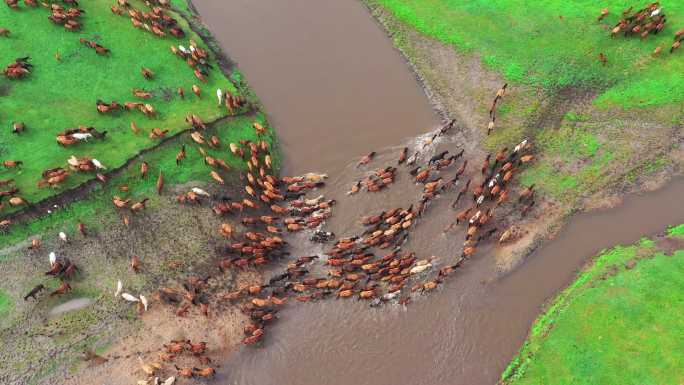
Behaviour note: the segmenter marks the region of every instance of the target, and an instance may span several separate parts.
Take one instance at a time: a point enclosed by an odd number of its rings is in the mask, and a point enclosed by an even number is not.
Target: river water
[[[270,330],[262,348],[242,348],[224,364],[217,382],[224,384],[257,385],[280,384],[465,384],[494,384],[503,369],[524,340],[526,333],[544,303],[570,282],[586,258],[615,243],[629,243],[684,220],[680,197],[684,196],[684,180],[678,179],[662,189],[645,195],[627,197],[619,207],[575,216],[556,238],[532,254],[524,265],[502,277],[497,274],[494,259],[485,247],[436,293],[420,299],[407,307],[394,305],[373,309],[366,303],[352,300],[332,300],[288,306]],[[346,198],[345,193],[365,170],[354,167],[359,157],[373,150],[379,153],[373,167],[392,165],[403,146],[422,150],[426,133],[441,125],[399,52],[357,0],[195,0],[195,5],[205,22],[231,58],[235,59],[265,106],[282,142],[285,175],[317,170],[328,172],[331,177],[323,193],[339,201],[328,227],[340,236],[359,233],[358,217],[373,212],[414,203],[421,191],[401,171],[396,184],[380,194],[362,193]],[[405,247],[416,252],[420,257],[437,256],[440,264],[449,263],[459,251],[463,234],[445,236],[441,231],[453,217],[447,199],[437,199],[430,208]],[[472,149],[457,133],[429,146],[425,151]],[[293,255],[320,253],[324,250],[295,240]]]
[[[375,147],[398,144],[403,139],[431,129],[439,122],[405,64],[383,32],[378,28],[361,5],[350,0],[271,0],[195,1],[199,14],[230,57],[236,61],[269,113],[270,122],[278,131],[284,155],[284,172],[315,168],[334,174],[354,156],[370,151]]]

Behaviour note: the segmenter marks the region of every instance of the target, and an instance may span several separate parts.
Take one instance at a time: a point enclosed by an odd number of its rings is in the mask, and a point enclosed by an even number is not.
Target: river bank
[[[590,260],[574,282],[557,296],[532,326],[529,337],[502,375],[502,383],[511,384],[623,383],[636,384],[645,382],[662,383],[681,383],[681,369],[684,363],[675,352],[682,343],[681,335],[668,333],[680,329],[681,320],[667,310],[682,302],[681,296],[682,278],[680,274],[684,255],[684,241],[682,237],[684,226],[679,225],[653,238],[644,238],[634,245],[618,246],[604,251]]]
[[[684,137],[681,102],[644,109],[613,108],[606,112],[592,103],[600,91],[590,86],[549,89],[510,79],[510,75],[497,71],[472,47],[464,48],[455,43],[448,44],[418,31],[391,12],[399,8],[400,1],[390,2],[396,9],[376,0],[361,1],[388,35],[405,58],[435,109],[442,116],[456,119],[466,134],[467,139],[479,144],[483,152],[492,152],[503,145],[527,137],[535,139],[541,162],[522,175],[523,185],[535,185],[543,194],[542,200],[551,206],[544,209],[545,221],[526,229],[527,236],[517,244],[518,250],[503,249],[498,253],[503,273],[518,265],[547,238],[552,237],[574,213],[592,209],[613,207],[619,204],[624,194],[652,191],[666,184],[673,176],[680,175],[684,161]],[[510,81],[503,110],[498,114],[494,134],[486,135],[489,118],[487,111],[495,89]]]

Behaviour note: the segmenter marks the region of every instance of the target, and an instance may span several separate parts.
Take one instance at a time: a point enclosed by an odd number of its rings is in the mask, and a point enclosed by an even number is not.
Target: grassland
[[[538,161],[521,175],[523,185],[535,185],[547,200],[556,201],[565,213],[593,206],[608,196],[656,184],[680,172],[683,163],[679,148],[684,132],[684,80],[680,75],[684,67],[684,51],[668,52],[675,32],[684,26],[684,5],[680,2],[660,2],[669,22],[664,31],[647,39],[619,36],[610,39],[609,29],[620,19],[623,10],[631,6],[636,10],[647,4],[616,0],[599,3],[585,1],[566,2],[553,0],[531,3],[518,0],[476,1],[427,0],[418,2],[402,0],[364,0],[380,21],[418,74],[438,109],[461,122],[470,140],[487,152],[493,152],[507,144],[527,137],[533,140],[538,150]],[[494,93],[505,82],[509,84],[507,96],[499,103],[495,131],[487,137],[488,112]],[[610,14],[601,23],[596,19],[605,6]],[[609,61],[604,66],[598,59],[599,53],[605,54]],[[661,55],[653,56],[652,52],[658,46],[663,48]]]
[[[171,54],[170,45],[189,47],[190,38],[203,47],[207,46],[179,14],[168,10],[187,34],[181,39],[170,36],[163,38],[133,27],[129,17],[113,14],[109,8],[115,2],[96,0],[79,5],[85,10],[80,31],[70,32],[48,20],[49,10],[41,7],[35,8],[21,6],[17,11],[5,6],[0,7],[0,26],[11,30],[9,37],[0,39],[0,61],[3,67],[18,57],[30,56],[34,69],[27,78],[19,80],[0,79],[0,160],[21,160],[25,164],[19,169],[0,170],[0,179],[14,179],[22,197],[31,202],[36,202],[93,178],[93,174],[72,173],[58,189],[36,187],[41,173],[45,169],[66,165],[66,160],[72,155],[94,157],[110,169],[120,167],[127,159],[156,144],[157,140],[148,138],[149,131],[156,127],[169,130],[169,136],[188,128],[185,117],[188,113],[198,114],[206,123],[229,114],[227,109],[218,105],[215,94],[217,87],[240,95],[236,85],[240,80],[240,73],[230,68],[226,76],[219,68],[216,58],[212,56],[210,62],[213,67],[205,84],[199,81],[184,60]],[[63,148],[54,141],[57,133],[80,125],[93,126],[108,133],[104,141],[94,140]],[[97,99],[108,101],[142,101],[152,104],[158,113],[156,117],[148,118],[138,111],[123,111],[108,115],[99,114],[94,106]],[[92,49],[79,42],[79,37],[93,40],[110,49],[108,55],[99,55]],[[25,122],[27,130],[19,135],[11,133],[11,123],[15,121]],[[150,91],[154,97],[143,100],[131,95],[134,88]],[[148,81],[140,74],[143,66],[151,69],[156,75]],[[202,98],[197,98],[190,90],[194,83],[202,88]],[[142,129],[136,136],[129,127],[133,121]],[[184,100],[176,93],[177,87],[184,87],[186,94]],[[131,1],[132,6],[147,10],[141,1]],[[13,208],[5,207],[5,214]],[[177,169],[169,169],[171,175]]]
[[[10,299],[6,293],[0,291],[0,315],[4,315],[8,312],[9,312],[11,304]]]
[[[684,356],[678,353],[684,349],[684,336],[681,332],[684,322],[678,311],[684,303],[684,242],[673,239],[684,235],[684,224],[668,229],[668,236],[653,240],[644,239],[632,246],[618,246],[603,252],[595,258],[591,266],[581,273],[572,285],[562,291],[532,326],[528,339],[502,376],[502,382],[509,384],[681,384],[684,380]],[[659,241],[668,240],[679,247],[665,252],[659,248]]]
[[[84,199],[60,208],[49,215],[45,215],[32,220],[15,224],[9,232],[0,233],[0,244],[9,245],[24,241],[31,235],[55,236],[58,232],[63,231],[69,234],[76,232],[77,223],[81,222],[94,229],[101,228],[110,221],[119,219],[111,200],[115,194],[123,198],[141,199],[146,196],[152,199],[151,205],[153,209],[156,196],[156,183],[159,172],[163,173],[166,186],[172,186],[192,182],[207,183],[212,181],[209,172],[210,168],[204,163],[204,158],[186,132],[174,140],[166,143],[157,149],[142,156],[104,186],[95,190]],[[223,144],[223,151],[204,148],[208,155],[225,160],[235,170],[242,170],[245,166],[240,158],[233,155],[226,150],[227,143],[243,140],[251,140],[264,139],[272,149],[276,143],[272,130],[270,135],[258,138],[251,126],[254,121],[267,125],[265,117],[261,112],[256,114],[227,118],[212,125],[204,135],[216,135]],[[180,166],[175,163],[175,156],[183,144],[186,146],[187,156]],[[149,163],[149,176],[141,179],[139,170],[141,161]],[[220,171],[229,182],[237,179],[237,173]],[[120,186],[128,186],[128,192],[120,192]],[[274,167],[278,167],[279,157],[275,156]]]
[[[80,4],[85,11],[82,31],[68,32],[48,20],[49,11],[43,8],[25,8],[22,3],[18,12],[0,6],[0,26],[12,30],[8,38],[0,38],[0,62],[3,67],[20,56],[30,56],[35,69],[25,80],[0,80],[0,160],[12,159],[25,161],[21,169],[0,169],[0,179],[14,178],[22,196],[32,204],[51,197],[58,205],[43,213],[30,206],[28,219],[14,220],[8,231],[0,232],[0,338],[6,345],[0,376],[0,383],[58,383],[84,366],[81,355],[84,349],[102,349],[145,327],[130,306],[110,295],[117,279],[123,279],[128,290],[150,293],[157,284],[174,282],[189,271],[196,271],[212,266],[217,257],[216,229],[222,221],[205,205],[178,204],[174,197],[196,186],[220,195],[242,194],[237,189],[240,172],[246,168],[244,161],[230,152],[228,143],[263,140],[268,144],[276,170],[280,162],[276,140],[257,99],[245,83],[239,70],[231,65],[183,1],[173,1],[174,10],[166,11],[177,19],[187,35],[183,40],[168,36],[163,39],[132,27],[129,17],[112,14],[109,8],[114,2],[97,1]],[[36,187],[42,170],[65,165],[70,155],[95,157],[107,166],[107,183],[96,183],[91,190],[77,190],[95,174],[72,174],[58,189]],[[49,279],[43,275],[48,250],[70,258],[80,269],[72,282],[73,290],[64,296],[39,296],[39,300],[24,301],[22,297],[39,282],[51,291],[60,285],[59,279]],[[170,45],[189,45],[190,38],[209,51],[213,67],[206,83],[199,82],[186,62],[170,53]],[[55,143],[56,133],[78,125],[93,126],[108,133],[104,141],[93,140],[64,148]],[[95,100],[144,101],[153,104],[158,115],[151,119],[136,111],[123,111],[109,116],[96,113]],[[193,142],[185,118],[188,113],[199,115],[208,127],[202,134],[206,139],[214,135],[221,141],[217,149]],[[130,215],[130,224],[126,227],[112,201],[114,194],[135,201],[150,197],[145,212]],[[218,87],[248,101],[242,109],[231,111],[218,105],[215,92]],[[94,302],[83,309],[54,315],[50,313],[53,308],[75,298],[89,298]],[[144,273],[132,275],[127,264],[132,252],[144,258]],[[78,42],[81,37],[96,41],[112,51],[104,57]],[[148,138],[148,132],[155,127],[170,130],[164,142]],[[229,169],[208,166],[201,151],[228,164]],[[12,121],[24,121],[28,129],[20,135],[10,133]],[[137,99],[131,94],[133,87],[153,92],[152,99]],[[155,77],[148,81],[139,73],[142,65],[155,71]],[[155,191],[158,174],[163,173],[165,186],[160,195]],[[40,250],[27,251],[29,239],[41,239]],[[268,128],[266,135],[257,135],[252,125],[255,121]],[[214,169],[227,183],[220,186],[209,176]],[[185,145],[187,156],[177,166],[176,155]],[[57,233],[64,231],[70,239],[68,244],[58,242]],[[148,176],[141,178],[140,167],[143,161],[149,165]],[[86,224],[88,236],[78,234],[77,223]],[[203,89],[199,99],[190,90],[194,83]],[[136,136],[128,126],[134,121],[142,131]],[[0,219],[21,208],[3,208]],[[131,5],[147,11],[142,2],[132,0]],[[178,97],[176,87],[185,88],[185,99]],[[219,284],[231,285],[232,277],[225,277]],[[169,267],[170,263],[181,263],[183,269]]]
[[[450,45],[459,50],[478,53],[486,65],[501,72],[508,81],[552,88],[573,86],[602,88],[602,92],[595,102],[602,106],[639,107],[684,102],[684,79],[680,75],[684,69],[682,53],[652,57],[651,52],[658,46],[669,49],[675,30],[684,27],[684,4],[680,2],[661,2],[668,17],[669,27],[662,33],[642,41],[637,38],[610,38],[605,26],[616,24],[622,11],[632,5],[636,9],[643,4],[622,0],[611,0],[598,3],[589,1],[559,1],[553,0],[531,3],[520,0],[475,1],[429,0],[419,2],[400,0],[378,0],[381,5],[392,12],[400,20],[424,34]],[[607,7],[611,12],[603,22],[596,21],[602,7]],[[608,57],[608,65],[604,66],[597,60],[600,52]]]

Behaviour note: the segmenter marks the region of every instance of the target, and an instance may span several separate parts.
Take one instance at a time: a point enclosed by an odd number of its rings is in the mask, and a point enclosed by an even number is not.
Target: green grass
[[[160,169],[164,173],[166,187],[193,181],[213,183],[209,175],[210,168],[206,165],[194,142],[190,139],[188,134],[184,134],[177,140],[171,141],[158,149],[145,155],[144,159],[149,165],[149,176],[144,179],[140,178],[139,169],[139,162],[135,162],[119,176],[110,180],[105,186],[94,191],[87,198],[60,209],[49,215],[43,216],[31,221],[19,223],[13,226],[9,232],[0,235],[0,244],[10,245],[24,240],[31,235],[42,233],[55,233],[61,231],[76,232],[76,224],[80,221],[95,229],[106,225],[108,220],[119,220],[111,200],[113,195],[138,199],[145,197],[152,197],[151,207],[153,208],[156,195],[156,180]],[[223,159],[235,170],[245,169],[245,165],[240,158],[231,154],[227,147],[230,142],[236,143],[240,140],[258,140],[255,131],[251,128],[252,122],[257,121],[267,125],[265,116],[260,113],[255,116],[245,116],[235,117],[217,124],[206,132],[206,136],[214,134],[221,140],[222,145],[220,150],[205,149],[209,155]],[[187,156],[180,167],[176,165],[175,156],[182,144],[186,145]],[[227,183],[233,183],[236,177],[234,173],[217,170],[224,175]],[[270,129],[270,135],[260,138],[269,142],[269,147],[273,148],[275,144],[275,137]],[[119,191],[119,186],[126,184],[130,190],[126,193]],[[274,158],[274,168],[279,168],[279,156]]]
[[[128,17],[115,15],[109,9],[113,1],[95,0],[80,3],[87,13],[82,17],[83,29],[77,32],[69,32],[47,20],[50,11],[41,7],[12,10],[6,6],[0,7],[0,26],[11,29],[10,38],[0,38],[0,66],[4,67],[17,57],[30,56],[34,69],[26,79],[18,80],[0,79],[0,89],[6,90],[0,101],[0,160],[20,160],[26,163],[21,169],[0,170],[0,179],[14,178],[22,196],[30,202],[35,202],[94,177],[90,174],[71,174],[59,189],[37,187],[41,172],[50,167],[65,166],[70,155],[95,157],[110,169],[118,167],[135,154],[157,143],[147,135],[153,126],[170,130],[170,136],[188,127],[184,120],[187,113],[196,113],[207,123],[227,114],[227,109],[218,106],[215,94],[217,88],[228,89],[234,94],[238,92],[232,82],[218,69],[214,60],[208,83],[201,83],[182,59],[172,55],[170,45],[189,45],[189,39],[194,39],[200,46],[207,47],[190,28],[185,20],[174,14],[187,35],[183,40],[172,37],[161,38],[134,28]],[[142,88],[152,92],[154,97],[148,100],[158,112],[157,118],[148,118],[138,111],[124,111],[111,115],[97,114],[95,100],[140,101],[131,94],[132,88]],[[95,140],[64,148],[55,143],[55,135],[66,128],[89,125],[108,132],[106,141]],[[108,56],[101,56],[79,42],[80,37],[95,40],[112,50]],[[28,128],[25,133],[16,136],[10,132],[11,121],[23,121]],[[156,75],[153,80],[145,80],[140,73],[141,65],[152,69]],[[203,96],[199,100],[190,90],[193,84],[201,85]],[[143,131],[135,136],[128,126],[133,120]],[[183,100],[176,93],[177,86],[185,88],[186,96]],[[135,0],[131,3],[145,11],[145,6]],[[230,76],[239,81],[240,74],[236,73]],[[61,61],[54,58],[57,51],[61,56]]]
[[[632,246],[619,246],[601,253],[594,261],[593,265],[579,275],[575,282],[562,292],[532,326],[528,339],[501,377],[505,383],[518,385],[527,384],[624,384],[681,384],[684,380],[684,333],[684,321],[680,311],[684,305],[684,250],[677,250],[673,256],[666,256],[656,249],[655,242],[645,239]],[[670,229],[669,235],[684,233],[684,224]],[[628,261],[638,261],[635,265],[628,265]]]
[[[546,152],[550,152],[558,155],[567,160],[575,160],[580,158],[593,157],[599,149],[600,144],[596,136],[583,127],[573,127],[565,125],[557,130],[551,129],[546,129],[539,134],[536,139],[538,145],[545,149]]]
[[[578,183],[577,177],[569,173],[556,170],[552,165],[545,161],[540,161],[522,173],[520,178],[521,184],[528,186],[532,185],[539,186],[540,189],[557,199],[568,199],[575,194]]]
[[[546,156],[521,173],[521,183],[528,186],[534,184],[555,199],[570,202],[583,193],[593,191],[606,184],[606,171],[610,163],[619,161],[614,155],[615,148],[610,143],[602,143],[589,127],[580,125],[566,124],[557,129],[547,128],[540,131],[536,138],[537,147]]]
[[[684,224],[681,224],[677,226],[674,226],[668,229],[668,236],[684,237]]]
[[[3,316],[10,311],[11,307],[11,301],[8,295],[0,290],[0,316]]]
[[[587,0],[572,1],[546,0],[531,3],[521,0],[475,0],[471,1],[441,0],[410,1],[406,0],[377,0],[379,4],[393,13],[399,20],[426,35],[435,38],[464,52],[477,52],[486,66],[500,72],[510,81],[553,89],[571,86],[603,89],[595,102],[602,107],[618,106],[626,108],[651,106],[684,102],[684,76],[684,51],[671,55],[666,52],[671,44],[674,31],[684,27],[684,1],[662,2],[669,23],[664,32],[643,41],[637,38],[610,38],[608,33],[596,19],[603,6],[612,11],[603,24],[614,25],[619,19],[621,11],[630,6],[645,6],[647,2],[637,3],[624,0],[609,0],[598,3]],[[658,46],[662,46],[664,54],[654,59],[650,54]],[[604,66],[597,59],[600,52],[608,57],[608,65]]]
[[[585,115],[576,113],[571,111],[571,112],[566,113],[564,117],[565,120],[571,122],[582,122],[590,120],[590,117]]]

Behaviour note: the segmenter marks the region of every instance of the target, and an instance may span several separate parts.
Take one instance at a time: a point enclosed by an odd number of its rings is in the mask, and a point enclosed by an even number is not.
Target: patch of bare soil
[[[177,317],[172,308],[159,304],[140,316],[142,323],[140,330],[120,340],[102,356],[108,361],[89,360],[86,364],[87,368],[77,375],[68,377],[64,383],[68,385],[88,385],[95,384],[124,385],[135,384],[140,380],[145,380],[149,377],[142,369],[141,363],[158,363],[162,367],[156,375],[162,379],[178,375],[174,365],[181,367],[207,367],[198,358],[188,354],[180,355],[172,362],[166,362],[161,359],[159,353],[164,351],[163,344],[167,344],[171,341],[190,340],[196,343],[202,341],[208,343],[206,356],[216,362],[220,362],[238,346],[244,336],[242,330],[248,318],[236,308],[232,307],[211,313],[208,318],[198,313],[193,313],[186,317]],[[183,381],[188,385],[193,381]]]
[[[10,94],[11,88],[11,84],[9,83],[5,83],[7,84],[0,84],[0,97],[7,96]]]
[[[672,255],[675,251],[680,250],[684,250],[684,239],[677,237],[660,237],[656,239],[656,247],[661,250],[667,255]]]
[[[132,218],[128,228],[117,218],[103,218],[107,229],[100,232],[90,231],[87,237],[73,235],[68,243],[44,238],[40,250],[28,251],[25,246],[9,248],[1,251],[7,258],[0,262],[0,277],[3,289],[13,300],[14,309],[9,316],[0,321],[0,335],[5,347],[0,354],[0,384],[25,384],[31,381],[47,384],[61,383],[66,380],[75,384],[131,384],[142,378],[137,356],[151,361],[161,345],[176,337],[208,341],[211,356],[230,352],[239,341],[244,316],[229,303],[212,307],[208,318],[193,308],[185,318],[177,317],[174,310],[154,299],[154,292],[162,286],[179,288],[187,277],[213,275],[208,284],[216,291],[228,290],[236,282],[251,283],[262,282],[257,274],[234,275],[230,273],[220,274],[215,264],[219,257],[220,236],[217,230],[220,224],[231,220],[217,217],[206,203],[202,205],[179,205],[172,196],[197,184],[175,187],[171,194],[151,201],[148,209]],[[60,283],[56,280],[48,280],[43,273],[49,269],[48,254],[51,250],[61,257],[67,257],[79,267],[79,272],[71,282],[72,292],[62,296],[48,296]],[[150,300],[150,310],[140,315],[135,305],[115,297],[116,283],[119,279],[124,283],[124,291],[136,295],[143,294]],[[93,303],[85,308],[50,317],[51,309],[70,300],[83,297],[92,299]],[[101,365],[77,371],[90,365],[82,360],[83,351],[97,348],[108,361]],[[38,283],[46,284],[47,289],[38,294],[36,300],[23,301],[23,296]],[[128,266],[133,254],[141,258],[140,272],[136,274]],[[241,224],[233,223],[234,229],[241,230]],[[128,354],[128,358],[112,358]],[[78,371],[78,377],[71,376]]]
[[[557,230],[559,229],[559,225],[567,215],[563,208],[549,201],[541,202],[537,208],[535,213],[526,218],[522,218],[513,216],[505,218],[509,224],[508,229],[513,229],[515,232],[514,237],[509,241],[502,244],[495,249],[495,258],[497,270],[503,274],[511,271],[521,263],[527,255],[529,255],[548,239],[553,239]]]
[[[584,207],[588,210],[596,210],[607,209],[615,207],[621,204],[623,200],[621,196],[617,195],[601,195],[603,196],[596,197],[592,199],[587,200]]]

